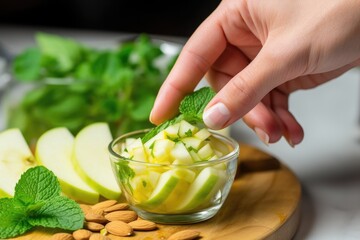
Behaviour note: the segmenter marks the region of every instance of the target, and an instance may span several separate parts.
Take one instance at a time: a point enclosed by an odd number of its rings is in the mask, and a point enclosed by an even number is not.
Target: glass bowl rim
[[[152,129],[141,129],[124,134],[114,139],[110,142],[108,146],[108,150],[111,156],[116,158],[116,160],[110,159],[113,162],[126,161],[126,162],[140,164],[148,166],[159,167],[196,167],[203,166],[214,165],[232,160],[233,155],[237,155],[236,157],[237,159],[239,154],[240,148],[239,143],[232,138],[219,133],[213,130],[208,129],[211,133],[211,134],[221,138],[224,140],[234,148],[232,151],[225,155],[214,160],[202,161],[197,162],[189,164],[180,164],[158,163],[153,163],[140,161],[126,158],[118,154],[113,148],[118,141],[127,137],[137,134],[146,133]]]

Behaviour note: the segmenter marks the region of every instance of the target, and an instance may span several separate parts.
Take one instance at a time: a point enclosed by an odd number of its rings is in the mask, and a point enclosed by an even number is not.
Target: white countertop
[[[360,239],[360,95],[359,90],[360,70],[354,69],[337,79],[314,89],[305,91],[298,91],[291,97],[290,108],[304,128],[305,138],[301,144],[292,149],[284,140],[267,147],[256,138],[255,134],[240,121],[233,125],[231,131],[234,138],[241,141],[258,147],[275,156],[294,171],[303,185],[302,214],[301,224],[294,240],[356,240]],[[129,34],[100,32],[57,30],[30,28],[18,28],[0,25],[0,41],[14,55],[26,47],[34,44],[34,33],[39,30],[45,31],[72,37],[89,45],[100,47],[111,47],[120,39]]]

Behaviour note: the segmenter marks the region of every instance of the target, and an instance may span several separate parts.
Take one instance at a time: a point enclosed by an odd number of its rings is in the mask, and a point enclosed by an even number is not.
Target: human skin
[[[158,124],[177,114],[178,105],[185,95],[191,93],[205,74],[208,81],[217,93],[205,110],[203,117],[206,125],[214,129],[221,129],[242,118],[247,125],[252,128],[264,143],[274,143],[284,136],[291,146],[299,144],[304,136],[304,131],[289,109],[289,95],[297,90],[313,88],[339,76],[355,66],[360,66],[360,0],[224,0],[218,7],[195,31],[183,48],[176,63],[158,93],[150,118],[153,123]]]

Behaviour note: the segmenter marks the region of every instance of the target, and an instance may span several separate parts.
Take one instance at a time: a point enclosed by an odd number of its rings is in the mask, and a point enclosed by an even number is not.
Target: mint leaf
[[[42,166],[36,166],[38,167],[31,168],[24,173],[16,185],[14,198],[22,202],[23,204],[28,205],[33,204],[42,200],[47,200],[60,195],[61,190],[60,185],[55,175],[51,171],[46,168]]]
[[[187,96],[182,100],[180,104],[179,109],[180,114],[172,119],[166,121],[152,129],[146,134],[143,136],[142,141],[144,143],[169,126],[179,122],[182,120],[185,120],[189,122],[194,124],[203,122],[202,115],[205,108],[210,101],[216,94],[210,87],[203,87],[198,90]]]
[[[17,80],[26,81],[38,80],[39,76],[40,76],[41,66],[41,53],[39,49],[37,48],[29,48],[15,58],[13,64],[12,70]]]
[[[38,33],[36,36],[36,39],[39,46],[43,55],[53,60],[53,66],[55,66],[57,71],[61,72],[65,72],[70,70],[74,68],[77,63],[81,60],[83,48],[82,45],[75,41],[74,40],[61,37],[55,35],[42,33]]]
[[[62,196],[57,196],[47,201],[38,209],[29,212],[29,217],[28,222],[33,226],[40,226],[54,228],[60,228],[66,230],[76,230],[82,227],[84,222],[84,215],[81,209],[78,204],[74,201],[66,197]]]
[[[128,166],[128,163],[129,162],[120,160],[116,163],[118,171],[118,175],[121,182],[123,183],[128,187],[129,191],[133,192],[133,189],[130,183],[130,181],[135,175],[135,173],[133,169]]]
[[[183,118],[183,116],[181,115],[178,116],[170,120],[166,121],[159,125],[153,128],[142,137],[142,142],[145,143],[157,134],[168,127],[169,126],[181,121]]]
[[[84,214],[79,205],[74,201],[64,196],[60,196],[61,191],[59,183],[55,175],[49,170],[42,166],[38,166],[29,169],[22,175],[15,188],[15,194],[14,198],[4,198],[0,199],[0,239],[18,236],[29,230],[35,226],[39,226],[64,229],[67,230],[76,230],[82,228],[84,221]]]
[[[210,101],[215,95],[216,93],[209,87],[204,87],[200,89],[185,97],[181,102],[179,108],[180,113],[190,118],[197,119],[198,119],[198,121],[202,122],[202,115],[205,108]]]
[[[22,234],[31,229],[32,227],[27,221],[26,211],[26,207],[20,202],[14,199],[8,198],[1,198],[0,201],[0,239],[3,239],[17,236]]]

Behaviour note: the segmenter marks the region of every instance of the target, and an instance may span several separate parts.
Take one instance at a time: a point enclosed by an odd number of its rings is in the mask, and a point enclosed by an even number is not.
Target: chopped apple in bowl
[[[230,189],[235,175],[239,148],[237,143],[233,140],[218,133],[191,124],[185,120],[181,121],[162,130],[144,142],[142,137],[147,131],[138,131],[123,135],[112,142],[109,148],[112,165],[119,184],[128,201],[141,217],[158,222],[167,223],[186,223],[202,221],[214,216],[224,202]]]

